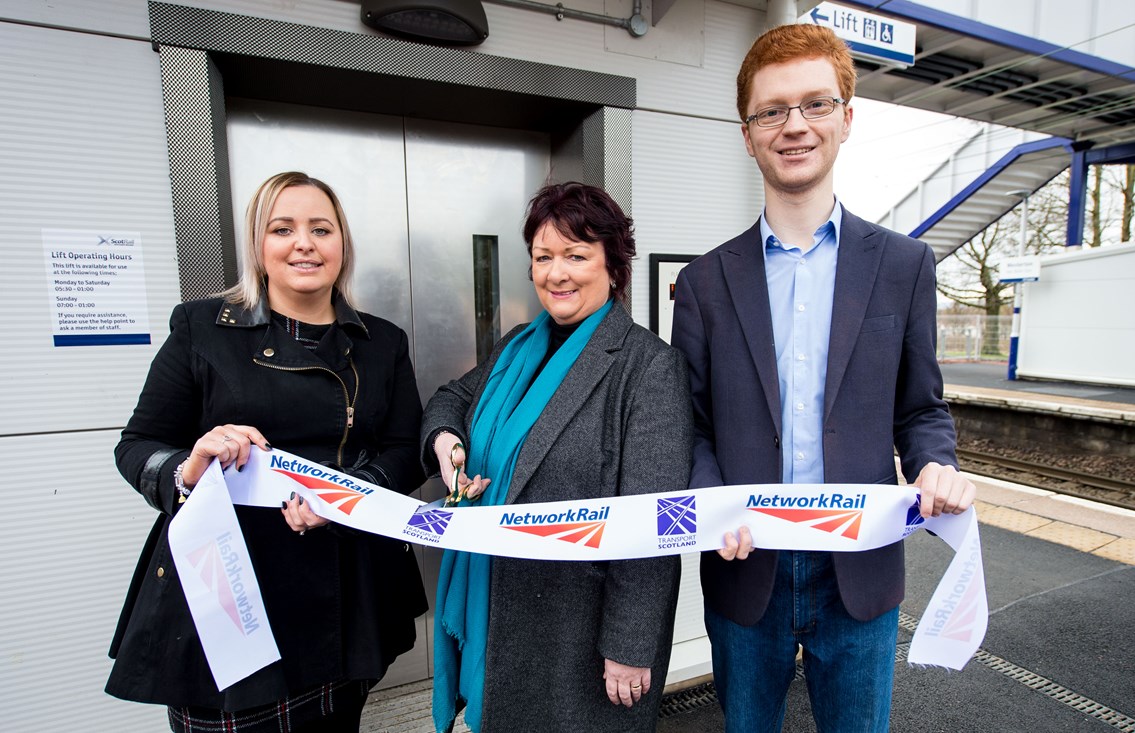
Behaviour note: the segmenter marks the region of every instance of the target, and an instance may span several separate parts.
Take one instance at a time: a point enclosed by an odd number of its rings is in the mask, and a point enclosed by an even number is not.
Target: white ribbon
[[[218,511],[217,504],[226,503],[276,508],[295,491],[322,517],[364,531],[425,545],[503,556],[550,560],[620,560],[721,549],[725,533],[747,524],[758,548],[824,551],[861,551],[889,545],[924,527],[940,537],[956,552],[913,637],[908,662],[961,669],[981,644],[989,617],[975,510],[923,520],[919,514],[916,488],[878,485],[743,485],[589,500],[481,507],[443,508],[438,501],[428,505],[279,450],[264,452],[256,449],[242,471],[222,473],[216,463],[206,474],[171,523],[170,543],[184,586],[194,583],[182,566],[204,541],[224,536],[231,550],[240,536],[234,510]],[[228,632],[234,623],[221,594],[186,593],[208,660],[221,689],[279,658],[272,641],[272,656],[261,653],[261,639],[271,634],[248,561],[242,562],[245,607],[259,627],[237,637]],[[199,531],[174,533],[178,524],[201,526]]]
[[[264,607],[258,583],[219,462],[214,460],[169,525],[168,540],[181,583],[218,690],[222,690],[280,658]]]

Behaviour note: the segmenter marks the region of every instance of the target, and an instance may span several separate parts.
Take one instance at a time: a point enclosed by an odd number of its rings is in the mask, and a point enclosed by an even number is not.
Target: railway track
[[[1061,493],[1130,509],[1135,509],[1135,482],[1090,474],[1070,469],[1061,468],[1024,460],[958,447],[957,454],[963,470],[982,475],[1017,481]],[[1028,475],[1042,477],[1043,481],[1028,481]]]

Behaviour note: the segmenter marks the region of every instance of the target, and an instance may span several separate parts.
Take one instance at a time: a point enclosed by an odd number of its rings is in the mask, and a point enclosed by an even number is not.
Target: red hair
[[[769,65],[794,61],[819,58],[829,60],[835,70],[841,97],[847,102],[854,96],[857,74],[847,45],[830,28],[809,24],[791,24],[772,28],[755,41],[743,61],[737,76],[737,108],[742,121],[747,117],[753,76],[761,69]]]

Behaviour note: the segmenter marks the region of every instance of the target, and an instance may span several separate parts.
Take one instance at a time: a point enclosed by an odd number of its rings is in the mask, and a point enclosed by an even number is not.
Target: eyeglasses
[[[746,124],[755,122],[760,127],[777,127],[786,124],[793,109],[799,109],[802,117],[809,120],[822,118],[831,115],[838,105],[845,104],[845,100],[841,98],[824,96],[807,100],[796,106],[776,105],[763,108],[758,110],[744,120]]]

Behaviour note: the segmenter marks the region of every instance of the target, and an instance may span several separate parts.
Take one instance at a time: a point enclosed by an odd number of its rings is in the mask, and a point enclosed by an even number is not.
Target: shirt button
[[[273,348],[268,348],[263,351],[264,356],[269,358],[273,357],[275,353]]]
[[[804,403],[800,402],[796,404],[796,408],[798,411],[802,411],[805,407]]]
[[[164,567],[159,566],[157,569],[156,574],[158,578],[160,578],[164,577],[165,571],[164,572]]]
[[[806,455],[802,452],[797,452],[796,455],[796,459],[799,460],[804,460],[805,456]]]
[[[805,355],[802,353],[797,355],[797,360],[799,361],[803,361],[806,359]]]
[[[798,305],[797,306],[797,310],[801,312],[805,311],[806,308],[804,304],[800,304]]]

